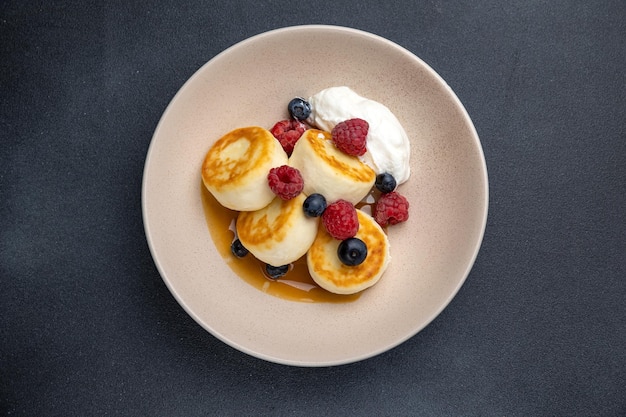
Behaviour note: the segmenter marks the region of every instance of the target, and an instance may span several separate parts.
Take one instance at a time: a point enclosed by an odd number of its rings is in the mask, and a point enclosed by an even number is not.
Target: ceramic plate
[[[265,360],[296,366],[325,366],[349,363],[377,355],[409,339],[433,320],[453,298],[468,275],[480,247],[487,218],[488,188],[486,168],[480,142],[469,116],[451,89],[428,65],[407,50],[384,38],[357,30],[332,26],[299,26],[275,30],[249,38],[223,51],[198,70],[177,93],[159,121],[148,151],[143,178],[142,205],[146,235],[156,266],[172,294],[193,319],[217,338],[239,350]],[[345,303],[307,303],[291,301],[266,294],[235,275],[219,253],[209,232],[202,203],[200,169],[204,156],[213,142],[232,129],[250,125],[270,126],[286,116],[286,103],[295,96],[307,97],[327,87],[347,85],[361,95],[383,103],[395,113],[411,139],[411,178],[399,190],[411,201],[410,221],[389,229],[392,262],[379,284],[365,291],[356,301]]]

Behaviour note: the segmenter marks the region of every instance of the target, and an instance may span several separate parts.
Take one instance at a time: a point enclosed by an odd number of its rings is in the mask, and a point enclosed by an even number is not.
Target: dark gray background
[[[0,5],[0,411],[6,415],[44,416],[137,415],[166,416],[241,415],[626,416],[626,191],[626,3],[622,1],[362,1],[356,2],[220,1],[2,1]],[[220,51],[250,36],[279,27],[310,23],[350,26],[384,36],[415,53],[435,69],[455,91],[472,117],[483,145],[490,177],[490,212],[483,245],[470,276],[448,308],[422,332],[391,351],[359,363],[323,369],[293,368],[260,361],[219,342],[188,317],[166,288],[154,266],[143,232],[140,195],[143,165],[152,134],[169,101],[191,75]],[[282,71],[297,71],[284,62]]]

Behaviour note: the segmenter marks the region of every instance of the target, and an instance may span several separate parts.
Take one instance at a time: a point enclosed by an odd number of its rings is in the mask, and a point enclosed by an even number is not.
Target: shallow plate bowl
[[[218,339],[248,354],[277,363],[302,366],[325,366],[349,363],[377,355],[409,339],[431,322],[451,301],[467,277],[481,245],[487,217],[488,190],[487,171],[480,142],[470,118],[455,94],[436,72],[409,51],[379,36],[348,28],[316,25],[284,28],[254,36],[227,49],[206,63],[185,83],[164,112],[150,144],[143,177],[142,206],[147,240],[158,270],[175,298],[193,319]],[[270,126],[287,116],[286,105],[293,96],[307,97],[327,87],[347,85],[361,95],[383,103],[393,111],[403,125],[411,140],[411,179],[399,189],[411,202],[410,221],[389,229],[392,263],[380,282],[352,303],[306,303],[290,301],[267,295],[236,276],[220,256],[208,231],[200,191],[200,166],[211,144],[233,128],[251,125]]]

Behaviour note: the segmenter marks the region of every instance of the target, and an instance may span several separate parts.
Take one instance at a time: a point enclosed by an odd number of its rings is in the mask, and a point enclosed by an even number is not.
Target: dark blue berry
[[[280,278],[285,275],[288,271],[289,269],[289,265],[278,266],[273,266],[269,264],[266,264],[266,272],[269,278],[276,280]]]
[[[296,119],[302,121],[308,118],[311,112],[311,108],[310,104],[302,98],[298,97],[291,100],[288,105],[288,110],[291,116]]]
[[[339,244],[337,254],[342,263],[349,266],[355,266],[360,264],[366,259],[367,255],[367,247],[363,241],[357,238],[353,237],[344,240]]]
[[[377,176],[375,182],[375,187],[382,193],[389,193],[395,190],[397,184],[395,178],[389,173],[382,173]]]
[[[232,242],[231,246],[231,250],[234,255],[239,258],[243,258],[247,255],[249,251],[245,248],[239,239],[237,239]]]
[[[318,217],[322,215],[325,210],[327,206],[327,202],[324,196],[317,193],[313,193],[306,198],[303,204],[303,209],[306,216],[311,217]]]

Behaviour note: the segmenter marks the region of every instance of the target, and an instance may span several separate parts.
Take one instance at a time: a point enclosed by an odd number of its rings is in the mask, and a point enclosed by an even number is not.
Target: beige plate
[[[485,162],[478,136],[465,109],[450,88],[429,66],[405,49],[381,37],[353,29],[331,26],[301,26],[274,30],[242,41],[213,58],[188,80],[170,103],[155,131],[146,159],[141,203],[147,239],[158,270],[177,301],[202,326],[220,340],[250,355],[282,364],[305,366],[324,366],[350,363],[379,354],[410,338],[432,321],[453,298],[469,273],[479,249],[486,224],[488,200],[488,183]],[[412,178],[399,189],[411,201],[411,220],[389,230],[392,261],[382,280],[353,303],[304,303],[288,301],[265,294],[235,275],[218,254],[205,221],[200,191],[200,167],[207,149],[223,134],[235,128],[250,125],[271,126],[286,115],[286,103],[295,96],[308,97],[322,89],[346,84],[362,95],[385,104],[396,114],[412,141]]]

